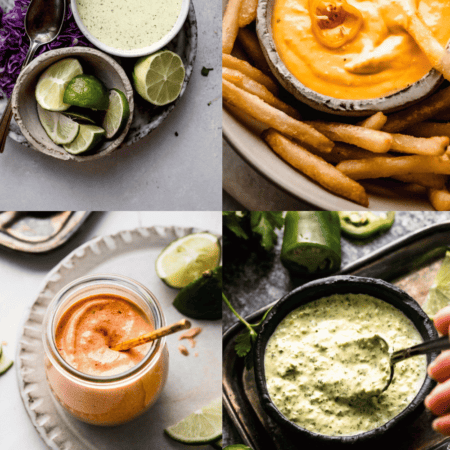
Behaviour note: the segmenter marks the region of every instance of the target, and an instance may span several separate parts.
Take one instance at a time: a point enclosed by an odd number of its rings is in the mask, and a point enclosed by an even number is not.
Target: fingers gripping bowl
[[[311,336],[303,334],[302,324],[294,321],[296,311],[326,302],[325,320],[321,322],[322,315],[314,313],[307,321],[313,325],[312,334],[318,344],[315,350],[319,363],[328,350],[323,353],[323,338],[337,324],[336,336],[331,339],[332,345],[354,329],[357,333],[372,333],[371,324],[380,324],[380,335],[389,334],[389,346],[401,345],[399,340],[405,332],[391,326],[383,331],[383,327],[395,317],[409,327],[415,340],[428,340],[438,337],[432,323],[416,302],[403,291],[381,280],[348,276],[336,276],[309,283],[289,293],[278,302],[269,313],[258,336],[254,355],[256,384],[263,409],[281,427],[299,437],[326,444],[344,444],[368,442],[381,438],[387,432],[403,424],[412,422],[423,410],[423,401],[435,384],[426,374],[425,359],[412,361],[413,366],[403,369],[399,383],[408,382],[408,389],[403,398],[398,397],[398,406],[392,408],[391,399],[396,394],[388,389],[385,393],[386,397],[378,399],[373,403],[350,402],[341,398],[339,392],[330,394],[329,387],[336,388],[334,381],[327,385],[327,379],[317,390],[317,385],[323,374],[319,364],[303,365],[303,373],[307,378],[297,378],[297,387],[310,395],[296,397],[290,384],[280,387],[289,401],[289,396],[301,406],[301,411],[320,411],[321,416],[316,414],[317,420],[298,418],[286,409],[274,393],[269,360],[273,346],[273,337],[283,344],[287,341],[296,339],[304,344]],[[355,328],[352,321],[357,322],[359,314],[351,315],[352,308],[347,300],[358,297],[364,306],[376,305],[377,312],[369,316],[361,328]],[[288,360],[290,354],[286,351],[289,346],[280,345],[279,350],[288,354],[278,361],[277,369],[289,381],[297,370]],[[340,366],[339,353],[335,353],[328,364],[332,376],[336,375]],[[333,304],[343,300],[344,315],[333,319]],[[286,317],[292,323],[292,337],[279,331],[286,323]],[[379,411],[392,411],[391,416],[381,418],[376,410],[378,401],[381,407]],[[331,431],[320,427],[321,419],[331,425]],[[305,347],[301,353],[305,355],[313,354],[312,348]],[[427,365],[438,355],[433,353],[427,357]],[[372,424],[367,424],[373,412],[377,418]],[[343,426],[351,415],[353,422],[348,426]],[[309,404],[304,403],[307,396],[311,400]],[[382,315],[383,310],[387,311],[387,317]],[[364,316],[364,310],[360,306],[359,310]]]

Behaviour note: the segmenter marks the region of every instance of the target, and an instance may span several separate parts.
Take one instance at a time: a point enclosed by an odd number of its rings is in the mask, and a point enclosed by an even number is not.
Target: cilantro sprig
[[[243,318],[237,312],[233,307],[223,292],[222,291],[222,296],[223,300],[232,312],[238,319],[248,329],[236,337],[235,342],[235,350],[238,357],[244,357],[247,369],[251,369],[253,365],[253,359],[252,354],[254,346],[260,327],[265,319],[271,308],[265,313],[260,322],[256,324],[250,324]]]
[[[277,240],[275,229],[281,229],[284,224],[283,212],[261,211],[253,211],[249,212],[237,211],[230,211],[228,212],[223,212],[223,219],[225,227],[227,228],[238,237],[248,240],[251,237],[257,237],[260,243],[261,247],[270,252],[274,247]]]

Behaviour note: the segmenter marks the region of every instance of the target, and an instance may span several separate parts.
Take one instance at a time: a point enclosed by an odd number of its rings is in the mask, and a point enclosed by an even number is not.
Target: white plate
[[[254,169],[273,184],[295,197],[308,203],[320,209],[329,210],[362,210],[366,209],[350,201],[344,199],[324,189],[319,185],[292,167],[275,154],[258,135],[251,132],[225,110],[223,108],[223,135],[232,148]],[[397,211],[422,210],[434,210],[427,200],[422,198],[391,198],[373,194],[369,194],[370,201],[369,210],[393,210]],[[229,0],[223,0],[223,10]],[[246,202],[237,197],[237,201]]]
[[[177,422],[221,395],[222,369],[222,332],[221,321],[191,321],[193,325],[202,327],[202,333],[198,336],[196,349],[192,349],[188,357],[181,355],[177,349],[179,344],[177,335],[169,336],[167,340],[170,356],[168,381],[160,398],[150,410],[129,424],[113,427],[98,427],[82,423],[66,413],[52,397],[46,380],[44,366],[44,352],[42,342],[42,320],[48,304],[61,288],[81,276],[98,273],[114,273],[130,277],[145,285],[153,292],[160,302],[168,323],[172,323],[184,317],[171,305],[177,291],[168,287],[157,276],[155,270],[155,260],[163,248],[175,239],[200,230],[191,228],[161,227],[150,227],[120,232],[114,235],[98,237],[84,244],[70,254],[49,273],[36,300],[28,314],[19,343],[16,360],[20,394],[33,424],[46,444],[53,450],[121,450],[186,449],[184,445],[174,442],[163,433],[163,429]],[[192,446],[193,450],[207,449],[207,446]],[[193,356],[198,351],[198,357]]]

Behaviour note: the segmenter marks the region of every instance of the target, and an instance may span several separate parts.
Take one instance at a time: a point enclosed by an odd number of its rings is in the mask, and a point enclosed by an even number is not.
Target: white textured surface
[[[22,325],[26,314],[36,297],[47,273],[69,253],[83,243],[96,236],[114,233],[122,230],[157,225],[167,226],[194,227],[208,229],[221,234],[221,214],[217,212],[195,212],[191,213],[163,212],[112,212],[114,213],[93,214],[75,236],[65,246],[47,255],[25,255],[0,248],[0,341],[8,341],[5,350],[9,356],[15,356]],[[0,378],[0,437],[0,449],[5,450],[26,449],[24,450],[43,450],[48,448],[43,442],[33,427],[22,403],[17,385],[16,368],[14,367]],[[182,450],[183,446],[174,443],[173,448]]]
[[[206,0],[193,0],[198,22],[198,51],[193,74],[186,92],[173,112],[157,130],[137,143],[121,149],[109,158],[80,165],[70,161],[57,161],[32,151],[8,138],[4,154],[0,156],[0,178],[2,182],[0,193],[3,209],[24,210],[86,209],[111,210],[119,209],[204,210],[221,209],[221,132],[220,41],[221,11],[219,3]],[[215,69],[204,78],[200,72],[203,66]]]

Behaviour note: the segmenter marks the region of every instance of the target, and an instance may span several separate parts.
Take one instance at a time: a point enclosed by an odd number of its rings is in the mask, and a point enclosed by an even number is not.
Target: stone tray
[[[338,273],[342,274],[378,278],[391,282],[406,291],[421,304],[425,300],[446,250],[450,247],[450,221],[430,226],[399,239],[383,247],[371,254],[349,264]],[[242,437],[243,442],[254,450],[295,450],[299,448],[299,441],[295,442],[285,431],[267,417],[259,403],[253,372],[245,370],[242,358],[237,358],[234,349],[234,338],[245,330],[242,324],[236,323],[225,332],[223,338],[223,400],[225,409]],[[399,430],[400,439],[396,440],[395,447],[399,450],[447,450],[450,440],[433,431],[431,427],[432,416],[425,411],[415,422],[409,425],[407,430]],[[234,297],[238,294],[240,285],[242,291],[249,281],[248,276],[244,277],[237,270],[235,274],[228,273],[225,289],[231,284]],[[273,303],[249,315],[246,319],[249,323],[257,323]],[[255,275],[260,269],[264,273],[264,268],[255,268]],[[355,445],[354,450],[363,450]],[[257,281],[252,278],[252,284]]]

